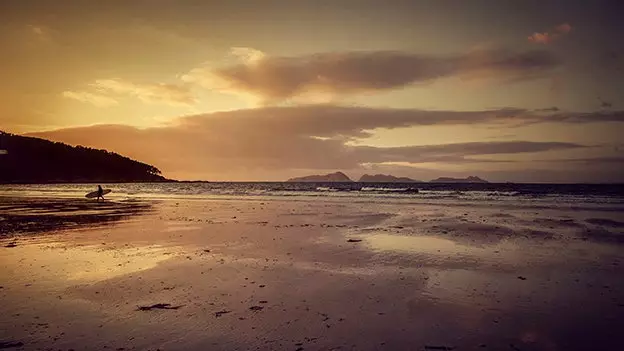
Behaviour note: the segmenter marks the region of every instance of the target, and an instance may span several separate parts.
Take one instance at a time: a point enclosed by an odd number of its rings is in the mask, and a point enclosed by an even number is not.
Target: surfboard
[[[98,191],[94,191],[85,195],[86,198],[96,198],[98,194]],[[105,195],[111,192],[113,190],[109,189],[103,189],[103,193],[101,194]]]

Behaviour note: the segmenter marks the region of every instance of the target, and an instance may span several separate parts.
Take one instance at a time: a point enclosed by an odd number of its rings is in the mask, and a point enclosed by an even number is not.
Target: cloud
[[[530,42],[544,44],[548,44],[554,40],[554,36],[548,33],[549,32],[540,33],[536,32],[527,38]]]
[[[551,53],[544,51],[515,52],[507,50],[477,50],[464,54],[440,56],[424,55],[398,51],[346,52],[330,52],[291,57],[268,56],[258,51],[247,48],[238,48],[234,50],[237,56],[243,56],[243,61],[233,65],[217,68],[205,66],[194,69],[183,77],[184,81],[197,83],[206,87],[253,95],[258,97],[266,103],[273,103],[310,94],[327,94],[339,96],[368,92],[375,92],[396,89],[410,85],[428,83],[444,78],[453,77],[462,77],[511,81],[540,78],[545,76],[561,64],[560,60]]]
[[[624,157],[595,157],[593,158],[578,158],[562,159],[558,159],[540,160],[537,162],[552,162],[573,163],[583,163],[587,164],[606,163],[612,163],[617,164],[624,165]]]
[[[421,55],[398,51],[344,52],[321,53],[292,57],[273,57],[253,48],[233,47],[230,53],[239,61],[232,65],[215,68],[208,63],[203,66],[192,69],[186,74],[179,77],[180,81],[176,83],[138,83],[118,78],[112,79],[98,79],[89,84],[90,89],[71,92],[80,95],[97,95],[113,99],[125,96],[132,96],[146,103],[159,103],[190,106],[197,103],[191,89],[198,87],[247,95],[266,105],[296,99],[327,101],[332,97],[397,89],[409,85],[429,83],[443,78],[458,77],[465,79],[484,79],[511,82],[546,77],[560,65],[561,61],[551,53],[537,50],[517,53],[509,50],[478,49],[464,54],[441,56]]]
[[[80,101],[92,103],[97,106],[111,106],[110,102],[115,101],[115,97],[128,96],[135,97],[145,103],[189,106],[193,105],[197,102],[189,86],[185,85],[158,83],[135,83],[121,79],[99,79],[90,84],[92,92],[86,91],[67,91],[63,93],[64,97],[72,98]]]
[[[584,149],[588,146],[573,143],[557,142],[534,142],[521,140],[387,147],[353,145],[348,141],[369,136],[370,131],[379,128],[397,128],[424,125],[475,125],[489,123],[513,123],[517,120],[539,122],[558,120],[568,123],[587,123],[593,119],[590,115],[570,114],[568,118],[550,113],[536,114],[530,111],[515,109],[464,112],[460,111],[429,111],[315,105],[292,107],[274,107],[213,113],[179,118],[177,123],[166,126],[142,129],[125,126],[98,126],[66,129],[37,133],[33,135],[60,141],[108,149],[156,165],[171,177],[214,179],[263,179],[259,174],[272,174],[269,179],[281,179],[304,170],[346,170],[363,169],[364,165],[393,162],[414,164],[433,163],[453,165],[466,164],[501,164],[515,162],[487,160],[488,156]]]
[[[561,111],[558,107],[554,106],[551,107],[538,109],[534,110],[537,112],[557,112]]]
[[[231,55],[240,60],[247,63],[253,63],[258,62],[265,58],[266,54],[259,50],[251,48],[245,47],[232,47],[231,50]]]
[[[567,112],[558,112],[551,114],[547,114],[543,115],[542,122],[561,123],[573,123],[578,124],[591,123],[610,122],[619,123],[624,122],[624,111],[620,111],[602,110],[604,111],[579,113]],[[535,123],[540,122],[539,118],[533,119],[527,118],[528,123]]]
[[[116,100],[107,96],[85,92],[80,92],[66,91],[62,93],[63,97],[70,98],[81,102],[88,103],[92,104],[98,107],[108,107],[113,106],[119,104]]]
[[[564,23],[559,25],[555,26],[552,32],[544,32],[542,33],[536,32],[529,36],[528,39],[531,42],[539,44],[549,44],[563,36],[568,34],[573,28],[568,23]]]
[[[572,28],[568,23],[564,23],[555,27],[555,30],[560,33],[562,34],[566,34],[570,32],[572,29]]]
[[[46,31],[45,31],[43,27],[31,25],[27,26],[29,27],[32,33],[38,36],[44,36]]]
[[[175,84],[157,83],[142,84],[134,83],[120,79],[100,79],[91,84],[94,88],[100,91],[106,91],[118,94],[126,94],[137,97],[142,101],[148,103],[163,103],[173,105],[192,105],[196,103],[195,97],[192,94],[188,86]]]
[[[31,34],[39,39],[47,41],[51,39],[50,36],[52,32],[52,31],[49,27],[42,25],[34,25],[30,24],[32,25],[27,25],[27,27]]]
[[[600,107],[604,109],[609,109],[613,107],[613,104],[611,102],[603,100],[600,98],[597,99],[600,101]]]
[[[365,146],[355,147],[353,151],[357,154],[357,160],[364,160],[368,163],[386,163],[390,162],[415,164],[422,163],[448,163],[452,164],[473,163],[507,163],[515,161],[501,160],[492,160],[473,157],[506,154],[534,153],[539,152],[581,148],[586,146],[573,143],[551,142],[505,141],[495,142],[475,142],[420,146],[386,147],[382,148]]]

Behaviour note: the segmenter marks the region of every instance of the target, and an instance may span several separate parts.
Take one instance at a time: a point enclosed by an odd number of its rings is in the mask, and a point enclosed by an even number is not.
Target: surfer
[[[85,197],[91,199],[96,198],[99,202],[100,198],[105,201],[104,195],[105,195],[111,192],[111,189],[103,189],[100,184],[99,186],[98,184],[97,189],[97,190],[90,192],[89,193],[85,195]]]
[[[98,185],[97,194],[96,200],[99,200],[101,198],[103,200],[104,200],[103,193],[104,192],[101,186],[102,185]]]

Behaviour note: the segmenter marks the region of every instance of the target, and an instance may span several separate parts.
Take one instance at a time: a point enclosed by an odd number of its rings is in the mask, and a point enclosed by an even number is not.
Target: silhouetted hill
[[[0,151],[0,183],[40,183],[63,182],[137,182],[168,181],[161,174],[160,170],[153,166],[139,162],[112,152],[79,146],[74,147],[66,144],[37,138],[14,135],[0,131],[0,150],[6,150],[6,152]]]
[[[474,176],[470,176],[466,178],[460,178],[442,177],[429,181],[432,183],[489,183],[489,182],[478,177]]]
[[[286,182],[320,182],[318,183],[327,182],[352,182],[352,180],[342,172],[337,172],[324,175],[312,175],[308,176],[291,178]]]
[[[398,182],[402,183],[417,182],[421,182],[423,181],[416,180],[406,177],[397,177],[390,175],[378,174],[372,175],[364,174],[359,180],[359,182],[375,182],[379,183],[388,182]]]

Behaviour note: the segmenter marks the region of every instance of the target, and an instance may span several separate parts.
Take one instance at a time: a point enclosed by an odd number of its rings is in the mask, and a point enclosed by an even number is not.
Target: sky
[[[158,167],[166,177],[183,180],[278,181],[297,176],[343,171],[352,177],[380,173],[426,180],[442,176],[466,177],[472,174],[495,182],[624,182],[624,40],[623,2],[619,1],[447,0],[218,1],[164,0],[3,0],[0,6],[0,130],[113,151]]]

